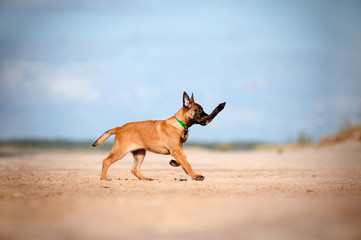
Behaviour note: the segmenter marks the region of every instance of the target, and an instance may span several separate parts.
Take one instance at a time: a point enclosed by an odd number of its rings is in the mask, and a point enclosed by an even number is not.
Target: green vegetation
[[[310,144],[313,142],[312,139],[312,137],[308,135],[307,135],[305,131],[300,131],[297,138],[297,144],[301,145],[305,145]]]
[[[92,148],[92,142],[84,141],[80,141],[58,140],[46,140],[30,139],[25,140],[13,140],[3,141],[5,140],[0,141],[0,149],[9,149],[30,150],[84,150]],[[105,143],[96,148],[103,150],[111,150],[113,142],[109,143]]]
[[[209,149],[214,150],[222,151],[241,150],[250,150],[254,149],[261,144],[263,143],[259,142],[246,142],[248,141],[240,142],[216,142],[210,143],[198,142],[194,142],[190,142],[185,144],[185,147],[197,147]]]

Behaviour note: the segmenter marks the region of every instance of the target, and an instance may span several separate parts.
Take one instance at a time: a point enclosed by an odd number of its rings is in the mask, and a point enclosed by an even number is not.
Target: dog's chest
[[[188,138],[188,132],[190,131],[186,130],[185,130],[181,136],[180,142],[181,140],[182,144],[186,142]]]

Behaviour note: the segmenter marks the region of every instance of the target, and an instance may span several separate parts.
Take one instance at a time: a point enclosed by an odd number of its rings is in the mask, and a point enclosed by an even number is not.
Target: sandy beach
[[[200,149],[184,149],[188,160],[195,171],[205,176],[204,182],[193,181],[181,168],[175,168],[169,165],[170,156],[157,155],[148,152],[142,167],[142,174],[155,179],[153,181],[140,181],[130,173],[133,160],[130,154],[110,167],[108,174],[112,181],[100,181],[101,161],[107,156],[107,152],[94,150],[84,151],[49,151],[14,154],[3,154],[0,158],[0,239],[200,239],[361,239],[361,143],[349,141],[339,144],[320,147],[310,147],[280,152],[273,150],[264,151],[222,152]]]

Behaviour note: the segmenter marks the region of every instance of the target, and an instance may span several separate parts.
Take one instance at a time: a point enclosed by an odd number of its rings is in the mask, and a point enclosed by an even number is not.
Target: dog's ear
[[[183,106],[187,108],[191,108],[192,106],[192,102],[189,97],[187,93],[184,91],[183,96]]]
[[[194,96],[192,92],[191,99],[192,103],[195,103],[194,98]]]

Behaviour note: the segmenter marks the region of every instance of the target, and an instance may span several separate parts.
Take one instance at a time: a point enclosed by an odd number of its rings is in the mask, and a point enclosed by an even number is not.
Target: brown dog
[[[102,167],[101,180],[109,180],[107,177],[107,170],[111,164],[124,157],[127,153],[131,151],[134,157],[134,163],[131,171],[139,180],[153,180],[144,176],[140,173],[140,167],[144,159],[147,150],[157,153],[174,156],[175,160],[171,160],[170,164],[175,167],[181,166],[187,174],[197,181],[203,181],[204,177],[194,172],[187,161],[182,149],[183,143],[188,139],[188,128],[194,124],[206,125],[211,122],[216,115],[224,108],[225,103],[219,104],[210,115],[207,115],[199,104],[195,103],[193,93],[190,99],[188,95],[185,91],[183,94],[183,107],[173,116],[165,120],[147,121],[127,123],[121,127],[117,127],[109,130],[96,140],[93,146],[97,146],[101,144],[111,135],[116,134],[112,151],[103,161]]]

